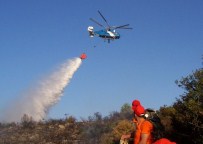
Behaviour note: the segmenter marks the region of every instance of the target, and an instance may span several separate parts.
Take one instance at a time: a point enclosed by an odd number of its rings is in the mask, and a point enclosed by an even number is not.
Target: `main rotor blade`
[[[109,28],[110,26],[107,21],[98,9],[98,12],[103,19],[106,23],[108,26]]]
[[[129,24],[124,24],[126,25],[116,26],[115,29],[119,28],[123,28],[127,26],[129,26]]]
[[[121,28],[115,28],[118,29],[132,29],[134,28],[123,27]]]
[[[99,25],[99,26],[104,27],[103,25],[99,23],[95,20],[91,18],[89,19],[94,22]]]

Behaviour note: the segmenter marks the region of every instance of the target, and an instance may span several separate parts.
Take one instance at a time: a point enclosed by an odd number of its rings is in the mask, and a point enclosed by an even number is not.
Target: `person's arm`
[[[141,135],[141,139],[139,143],[140,144],[146,144],[149,137],[149,134],[142,133]]]
[[[129,134],[127,135],[123,135],[121,136],[121,140],[123,140],[131,138],[131,135]]]

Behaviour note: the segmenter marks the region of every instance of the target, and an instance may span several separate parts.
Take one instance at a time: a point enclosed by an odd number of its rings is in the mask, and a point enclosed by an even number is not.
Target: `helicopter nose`
[[[115,37],[115,39],[119,39],[120,37],[120,35],[119,35]]]

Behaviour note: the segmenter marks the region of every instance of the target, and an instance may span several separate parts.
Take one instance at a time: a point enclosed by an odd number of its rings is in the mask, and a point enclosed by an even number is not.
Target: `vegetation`
[[[132,121],[132,113],[130,104],[124,104],[121,108],[120,112],[113,112],[109,114],[109,116],[104,117],[98,112],[91,116],[86,120],[78,121],[72,116],[62,119],[56,120],[52,119],[48,121],[34,122],[31,118],[26,115],[22,117],[21,123],[0,123],[0,144],[17,144],[15,143],[24,144],[93,144],[118,144],[120,138],[122,134],[126,134],[132,132],[134,129]],[[164,106],[159,109],[158,112],[159,115],[165,128],[167,138],[180,144],[185,143],[195,144],[199,144],[203,143],[203,69],[198,69],[190,75],[175,82],[179,87],[184,89],[184,94],[177,98],[173,105],[169,106]]]

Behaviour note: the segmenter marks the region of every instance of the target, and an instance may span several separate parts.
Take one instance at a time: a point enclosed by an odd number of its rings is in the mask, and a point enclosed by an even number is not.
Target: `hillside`
[[[69,119],[59,120],[52,120],[45,122],[38,122],[40,123],[32,122],[13,123],[7,124],[1,124],[0,127],[0,143],[3,144],[54,144],[69,144],[67,143],[75,144],[79,144],[82,126],[82,123],[77,122],[76,124],[75,119],[71,118],[67,118]]]

